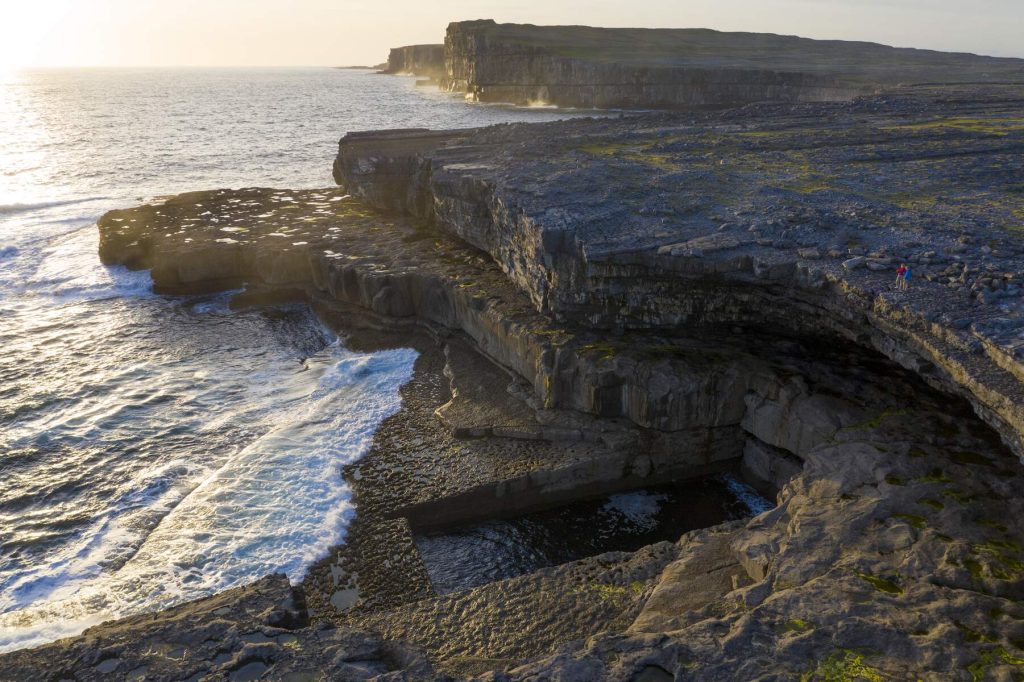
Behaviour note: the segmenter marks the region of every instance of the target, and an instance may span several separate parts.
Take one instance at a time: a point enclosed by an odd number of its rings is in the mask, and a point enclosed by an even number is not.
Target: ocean
[[[353,512],[339,468],[364,454],[380,421],[400,407],[399,387],[411,377],[415,351],[397,350],[371,354],[350,352],[302,305],[236,313],[228,308],[228,296],[169,298],[154,296],[148,274],[100,266],[94,222],[104,211],[183,191],[246,186],[309,188],[332,186],[330,171],[338,140],[347,131],[408,127],[459,128],[505,122],[551,120],[581,113],[468,104],[455,95],[414,88],[413,79],[352,70],[312,69],[54,70],[0,73],[0,652],[70,636],[97,622],[181,603],[279,570],[295,581],[343,535]]]

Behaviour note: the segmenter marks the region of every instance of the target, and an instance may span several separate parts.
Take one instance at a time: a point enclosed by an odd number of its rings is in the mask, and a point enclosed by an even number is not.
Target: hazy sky
[[[385,60],[388,46],[443,41],[444,27],[452,20],[481,18],[543,24],[582,24],[608,26],[695,27],[794,34],[816,38],[869,40],[896,45],[1024,57],[1024,0],[729,0],[534,0],[479,2],[456,0],[0,0],[0,66],[305,65],[373,64]]]

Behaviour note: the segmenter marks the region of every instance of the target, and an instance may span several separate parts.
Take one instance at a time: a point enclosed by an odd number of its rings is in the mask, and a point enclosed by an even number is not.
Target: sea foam
[[[233,455],[178,502],[127,561],[114,570],[102,570],[102,562],[122,540],[117,522],[102,525],[81,549],[77,565],[51,567],[52,575],[34,575],[33,605],[0,614],[0,651],[7,651],[74,634],[96,622],[162,608],[248,582],[273,572],[285,572],[294,582],[301,579],[310,565],[343,539],[345,526],[352,513],[351,493],[341,476],[341,466],[362,456],[368,449],[377,426],[400,407],[399,387],[410,379],[417,352],[405,348],[373,354],[353,353],[335,344],[307,362],[306,374],[316,377],[304,394],[291,396],[290,403],[276,418],[278,426]]]

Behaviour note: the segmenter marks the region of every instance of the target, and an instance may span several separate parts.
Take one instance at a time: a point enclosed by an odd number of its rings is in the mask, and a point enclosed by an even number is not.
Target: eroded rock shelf
[[[350,135],[342,139],[334,175],[344,188],[300,191],[253,189],[200,192],[105,215],[99,224],[103,262],[150,269],[158,293],[185,294],[244,288],[235,305],[306,301],[356,349],[410,344],[421,352],[400,412],[383,424],[367,457],[345,469],[359,511],[346,539],[294,589],[279,577],[151,618],[104,625],[79,638],[0,658],[2,675],[101,679],[112,670],[143,672],[153,679],[178,679],[158,658],[173,638],[178,667],[199,679],[236,679],[244,670],[297,679],[427,679],[476,677],[489,680],[1007,679],[1024,671],[1024,561],[1021,356],[1024,302],[1021,91],[1013,87],[914,89],[846,104],[762,105],[718,114],[662,115],[451,132],[401,131]],[[448,594],[436,595],[415,543],[413,531],[534,511],[581,498],[725,471],[739,471],[778,502],[773,510],[634,551],[609,553]],[[893,291],[894,268],[901,261],[915,268],[910,292]]]

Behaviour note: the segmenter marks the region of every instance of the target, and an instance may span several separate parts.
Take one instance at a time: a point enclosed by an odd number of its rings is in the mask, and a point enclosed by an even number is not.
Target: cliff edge
[[[653,108],[676,109],[719,108],[764,101],[802,102],[817,101],[841,101],[902,84],[933,83],[1024,82],[1024,61],[891,47],[873,43],[817,40],[772,34],[728,33],[705,29],[641,29],[499,24],[489,20],[450,23],[445,40],[445,75],[442,84],[448,90],[465,92],[471,100],[520,104],[543,103],[580,108]]]
[[[424,44],[391,48],[384,72],[390,74],[410,74],[436,80],[442,79],[445,74],[445,48],[443,44]]]

